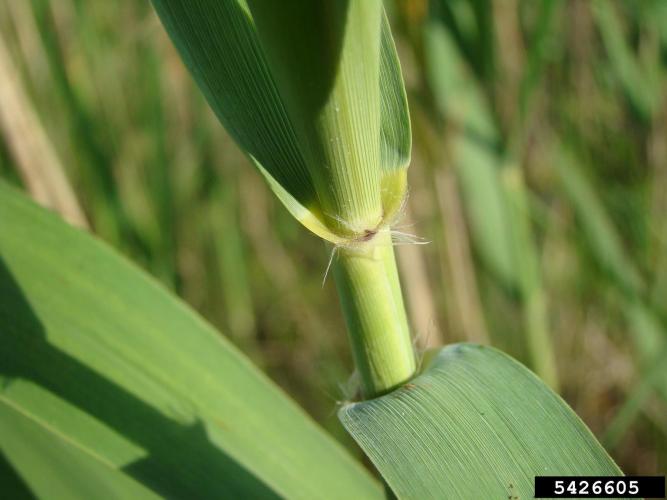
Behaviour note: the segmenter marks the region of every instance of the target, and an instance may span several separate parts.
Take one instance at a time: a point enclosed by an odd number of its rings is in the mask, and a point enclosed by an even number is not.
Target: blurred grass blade
[[[70,7],[66,2],[59,4],[58,10],[49,2],[34,0],[30,4],[39,32],[38,46],[46,53],[49,68],[44,77],[49,80],[49,90],[54,93],[47,99],[52,99],[55,106],[49,110],[64,118],[56,125],[65,128],[68,138],[72,140],[70,147],[76,151],[73,155],[79,166],[79,183],[96,194],[87,200],[87,208],[97,234],[102,234],[116,245],[126,247],[128,241],[141,241],[116,183],[116,169],[113,163],[113,136],[109,135],[109,125],[103,121],[98,122],[87,100],[80,81],[75,78],[63,43],[64,33],[58,29],[55,13],[61,9],[66,10]],[[81,76],[86,80],[87,71],[80,71]],[[63,107],[55,105],[59,100]]]
[[[582,167],[576,156],[562,145],[554,157],[554,167],[558,173],[566,194],[570,199],[587,240],[600,266],[612,279],[620,293],[623,301],[623,313],[632,333],[632,338],[641,363],[645,366],[652,366],[659,359],[660,376],[652,374],[650,379],[659,380],[653,385],[667,401],[667,365],[658,357],[667,343],[667,333],[659,315],[645,301],[645,285],[637,268],[625,253],[622,242],[609,215],[590,182],[582,172]],[[626,401],[619,410],[620,415],[636,415],[636,411],[629,411],[627,407],[640,407],[649,392],[643,391],[639,395]],[[613,444],[620,440],[620,431],[614,430]],[[624,424],[622,428],[626,429],[630,424]],[[632,417],[622,417],[627,421]],[[649,373],[645,367],[644,372]]]
[[[424,372],[410,383],[387,395],[370,401],[346,405],[339,412],[340,419],[370,458],[394,492],[400,499],[473,498],[532,498],[534,475],[621,475],[620,470],[577,416],[560,398],[522,365],[494,349],[468,344],[458,344],[441,350]]]
[[[558,392],[559,384],[555,355],[549,332],[549,319],[546,293],[542,284],[541,265],[537,247],[534,241],[528,196],[529,195],[520,165],[509,161],[503,169],[503,186],[505,190],[509,214],[511,218],[512,241],[519,292],[521,294],[524,330],[529,359],[528,366],[554,390]]]
[[[553,163],[566,194],[570,199],[587,240],[601,267],[611,278],[621,292],[624,299],[624,314],[635,332],[634,339],[641,356],[645,359],[652,358],[667,339],[658,320],[644,301],[645,287],[641,275],[631,259],[627,257],[621,240],[605,208],[590,182],[582,172],[582,167],[576,156],[562,144],[554,158]]]
[[[467,0],[435,0],[429,3],[432,16],[445,26],[463,57],[474,71],[476,75],[481,76],[485,67],[492,63],[493,55],[489,53],[477,53],[479,43],[486,34],[480,33],[479,18],[478,14],[481,13],[476,7],[475,3]]]
[[[470,249],[469,239],[457,182],[454,173],[451,169],[443,168],[435,174],[436,195],[443,223],[443,227],[447,253],[447,267],[446,272],[451,278],[444,278],[450,280],[452,284],[452,300],[448,304],[448,311],[462,335],[467,341],[484,344],[488,344],[490,340],[477,284],[477,279]]]
[[[558,10],[563,5],[556,0],[541,0],[538,5],[538,13],[534,28],[526,49],[526,65],[519,86],[519,114],[522,123],[527,118],[533,106],[532,101],[545,75],[545,68],[549,59],[551,47],[558,35],[555,22]]]
[[[222,295],[224,302],[225,320],[229,330],[229,336],[243,347],[245,352],[249,352],[254,346],[255,342],[254,335],[256,326],[253,308],[253,299],[250,284],[248,280],[248,254],[246,250],[238,215],[239,197],[234,185],[226,184],[214,191],[213,200],[206,209],[208,221],[206,227],[212,236],[212,249],[216,257],[217,269],[217,280],[222,290]]]
[[[498,32],[503,34],[498,38],[499,52],[507,76],[504,82],[503,101],[507,109],[505,121],[509,129],[506,133],[503,167],[501,177],[508,207],[515,272],[522,304],[524,332],[529,360],[528,365],[553,389],[558,391],[559,384],[554,351],[549,333],[550,327],[546,292],[542,282],[540,254],[532,228],[533,221],[529,201],[530,193],[526,183],[523,167],[526,135],[530,125],[530,118],[534,112],[533,99],[544,74],[546,49],[553,33],[552,22],[556,2],[543,0],[535,3],[537,11],[535,26],[525,49],[522,40],[520,10],[517,5],[504,10],[503,14],[496,17]],[[524,57],[526,61],[523,70],[519,70]],[[519,63],[508,60],[512,58],[519,59]]]
[[[4,185],[0,186],[0,272],[0,388],[0,448],[31,488],[40,489],[46,473],[53,474],[66,481],[70,460],[95,462],[85,480],[97,484],[97,470],[104,466],[126,483],[137,482],[159,495],[174,498],[262,498],[279,496],[293,498],[362,498],[379,496],[382,492],[369,475],[308,417],[220,335],[151,280],[91,237],[71,228]],[[64,460],[43,460],[42,447],[47,447]],[[17,427],[41,429],[18,438]]]
[[[279,5],[266,0],[223,0],[152,0],[168,32],[218,117],[268,180],[270,186],[292,214],[314,233],[336,244],[388,223],[401,204],[406,188],[405,176],[410,150],[409,123],[405,93],[391,34],[379,0],[358,0],[315,2],[293,0]]]
[[[476,251],[491,271],[510,287],[516,286],[516,280],[510,236],[509,215],[500,179],[500,168],[497,148],[499,139],[493,123],[490,111],[474,81],[466,74],[464,64],[451,37],[437,21],[429,20],[425,27],[424,40],[429,82],[433,90],[439,111],[453,124],[450,142],[453,162],[461,185],[466,212],[470,220],[471,234]]]
[[[660,1],[655,1],[643,6],[643,11],[644,15],[641,21],[648,25],[652,25],[657,32],[663,48],[667,50],[667,3]]]
[[[595,0],[591,5],[594,17],[613,69],[630,101],[644,119],[650,119],[657,108],[660,95],[655,75],[642,66],[632,52],[628,44],[624,39],[623,26],[614,5],[604,1]]]
[[[427,59],[428,77],[441,113],[452,124],[450,136],[451,152],[462,190],[476,251],[488,267],[507,288],[516,290],[521,294],[525,328],[525,335],[531,366],[548,384],[557,390],[558,380],[555,360],[548,331],[548,319],[545,296],[542,286],[537,252],[533,239],[526,191],[519,166],[510,160],[503,168],[499,150],[500,137],[481,88],[467,73],[465,64],[451,37],[433,17],[425,25],[425,51]]]
[[[600,265],[607,271],[626,293],[633,295],[642,294],[641,276],[632,262],[625,254],[622,243],[614,227],[603,206],[589,181],[584,175],[575,155],[568,150],[564,144],[559,144],[559,149],[554,158],[553,165],[558,174],[566,193],[580,218],[581,223],[597,255]]]
[[[617,446],[642,408],[645,402],[651,395],[654,391],[654,386],[665,387],[662,383],[665,371],[664,364],[664,360],[667,359],[667,348],[663,347],[662,351],[656,356],[652,363],[648,365],[641,375],[639,381],[631,387],[626,399],[605,431],[603,441],[608,448],[612,449]]]
[[[70,185],[64,170],[48,137],[19,79],[19,74],[11,59],[2,36],[0,34],[0,127],[8,145],[14,156],[22,178],[34,199],[42,205],[60,213],[63,218],[75,226],[86,228],[88,226],[86,218]]]

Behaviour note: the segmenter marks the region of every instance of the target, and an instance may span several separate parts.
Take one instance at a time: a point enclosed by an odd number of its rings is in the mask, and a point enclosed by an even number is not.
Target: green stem
[[[415,356],[406,317],[390,233],[386,229],[379,232],[368,241],[357,243],[348,247],[337,247],[333,268],[334,275],[348,329],[354,360],[361,379],[362,393],[365,398],[371,398],[385,393],[407,381],[414,375],[416,369]]]

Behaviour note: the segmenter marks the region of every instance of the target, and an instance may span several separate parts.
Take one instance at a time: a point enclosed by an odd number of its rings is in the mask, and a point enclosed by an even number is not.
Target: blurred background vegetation
[[[431,244],[398,246],[399,263],[415,339],[420,348],[460,341],[488,342],[520,359],[556,387],[601,440],[626,473],[665,473],[667,462],[667,2],[663,0],[398,0],[386,3],[398,45],[410,101],[414,141],[409,202],[397,229],[424,237]],[[301,228],[279,204],[212,115],[146,0],[0,0],[0,176],[91,231],[149,272],[218,327],[337,437],[351,446],[335,417],[336,403],[350,396],[351,359],[333,282],[322,283],[328,257],[321,242]]]

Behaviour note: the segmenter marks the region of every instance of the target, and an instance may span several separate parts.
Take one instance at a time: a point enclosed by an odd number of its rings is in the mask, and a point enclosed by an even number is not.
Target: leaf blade
[[[533,476],[541,475],[618,475],[620,471],[587,428],[564,402],[523,366],[500,352],[490,348],[465,343],[444,348],[422,374],[399,390],[374,400],[344,406],[339,412],[339,417],[346,428],[365,451],[399,498],[505,498],[509,495],[527,499],[533,495]]]
[[[302,206],[318,214],[320,210],[314,187],[303,156],[299,149],[295,131],[266,60],[247,3],[242,0],[226,0],[215,2],[208,0],[152,0],[153,5],[188,69],[195,79],[217,117],[244,151],[265,170],[267,174]]]
[[[0,356],[0,394],[29,414],[36,415],[82,447],[95,450],[121,472],[162,495],[212,497],[252,492],[256,497],[288,496],[298,498],[356,495],[374,497],[382,491],[364,470],[224,338],[159,286],[88,235],[71,228],[0,183],[0,314],[2,349]]]
[[[404,195],[407,189],[407,170],[411,156],[412,141],[411,126],[407,97],[402,76],[401,68],[386,12],[383,11],[381,31],[380,62],[380,87],[381,99],[380,114],[381,144],[380,149],[381,175],[381,192],[384,217],[390,220],[402,206]]]
[[[64,439],[55,439],[49,434],[48,427],[44,422],[37,422],[24,414],[4,397],[0,397],[0,428],[11,428],[12,432],[3,436],[2,447],[8,451],[8,459],[15,469],[22,470],[30,469],[32,473],[30,481],[33,493],[42,498],[88,498],[92,496],[107,498],[120,497],[143,499],[160,498],[139,483],[113,468],[111,464],[85,449],[80,448]],[[56,471],[50,464],[56,461],[64,465]]]

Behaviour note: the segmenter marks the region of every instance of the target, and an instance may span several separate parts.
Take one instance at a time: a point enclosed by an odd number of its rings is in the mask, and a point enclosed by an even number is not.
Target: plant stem
[[[405,382],[413,376],[416,369],[415,356],[409,330],[397,271],[395,258],[389,230],[385,229],[375,234],[369,241],[357,243],[351,247],[337,247],[333,270],[336,283],[346,321],[355,364],[360,375],[363,396],[367,399],[383,394]]]

